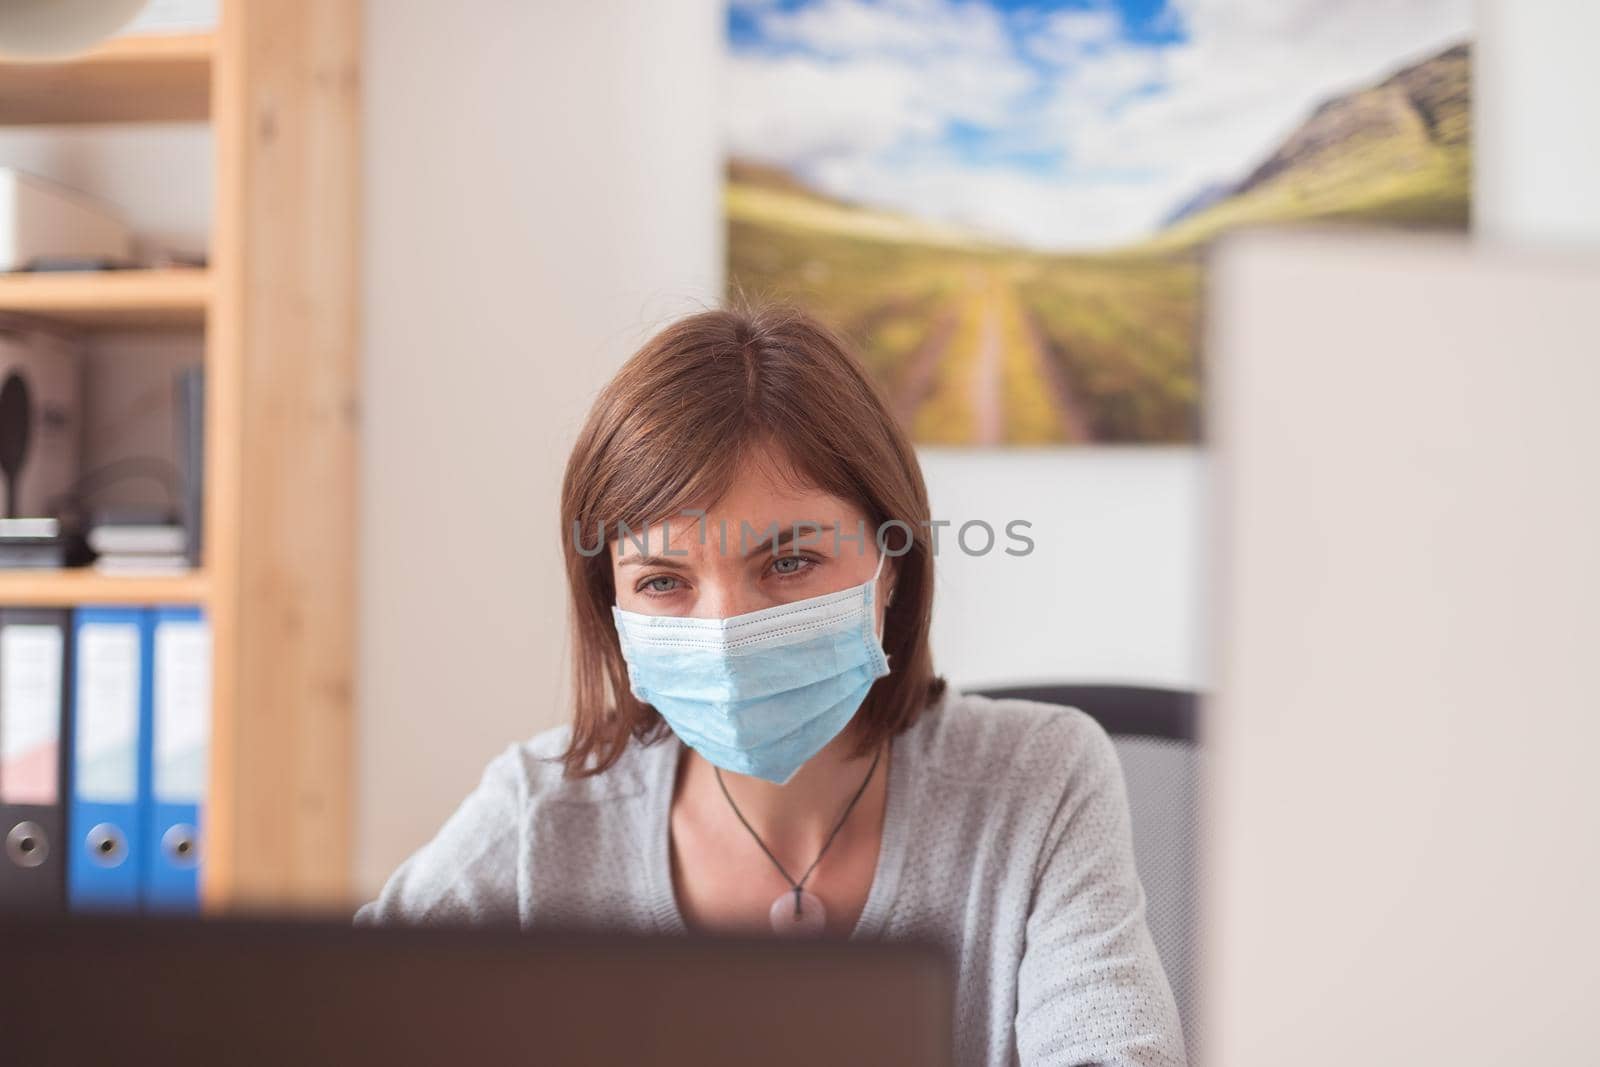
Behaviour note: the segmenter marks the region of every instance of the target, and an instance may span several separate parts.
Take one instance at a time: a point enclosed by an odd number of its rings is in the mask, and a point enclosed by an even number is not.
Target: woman
[[[934,673],[929,644],[935,558],[925,489],[914,452],[862,369],[827,330],[797,312],[770,310],[698,313],[660,332],[627,363],[597,399],[568,462],[561,504],[574,642],[574,721],[504,751],[434,840],[404,863],[358,920],[513,920],[525,925],[594,925],[652,933],[727,932],[934,940],[958,961],[956,1061],[965,1064],[1181,1064],[1184,1055],[1175,1006],[1146,927],[1120,770],[1108,736],[1081,711],[958,694]]]

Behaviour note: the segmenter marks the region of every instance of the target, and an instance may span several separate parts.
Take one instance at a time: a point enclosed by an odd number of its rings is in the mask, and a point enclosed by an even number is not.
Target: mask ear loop
[[[888,556],[887,552],[880,544],[879,549],[879,560],[872,579],[867,583],[874,593],[873,599],[875,608],[877,584]],[[890,596],[885,598],[883,620],[882,625],[874,618],[874,630],[876,638],[881,646],[883,625],[886,625],[888,604],[892,596],[892,590]]]

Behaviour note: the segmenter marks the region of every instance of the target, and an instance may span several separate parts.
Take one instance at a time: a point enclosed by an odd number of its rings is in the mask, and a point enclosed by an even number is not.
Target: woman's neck
[[[786,862],[804,855],[801,870],[790,871],[796,878],[825,843],[871,769],[873,755],[853,756],[854,739],[845,732],[804,764],[786,784],[779,785],[754,777],[723,771],[720,776],[729,796],[722,795],[715,767],[693,750],[687,750],[680,772],[674,804],[685,805],[705,819],[728,819],[737,832],[743,832],[728,802],[728,796],[765,844]],[[840,834],[847,837],[852,829],[880,826],[887,792],[889,745],[885,742],[882,758]]]

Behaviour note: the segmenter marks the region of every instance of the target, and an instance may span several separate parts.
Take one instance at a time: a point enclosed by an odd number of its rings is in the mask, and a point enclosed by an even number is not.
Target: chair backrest
[[[1147,922],[1176,999],[1190,1049],[1198,1048],[1196,924],[1198,904],[1199,750],[1196,744],[1198,698],[1189,691],[1117,685],[1036,685],[977,690],[982,696],[1024,699],[1078,708],[1093,717],[1112,737],[1122,765],[1127,788],[1137,869],[1147,895]]]

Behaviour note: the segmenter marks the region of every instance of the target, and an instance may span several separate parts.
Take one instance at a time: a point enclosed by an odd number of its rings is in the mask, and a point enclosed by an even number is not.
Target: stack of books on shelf
[[[185,573],[191,569],[188,534],[184,526],[169,515],[157,512],[126,511],[106,513],[98,518],[88,534],[89,547],[96,553],[95,568],[103,573],[125,575],[160,575]]]
[[[63,535],[59,521],[53,518],[0,518],[0,569],[26,569],[59,568],[65,564],[67,541]]]

